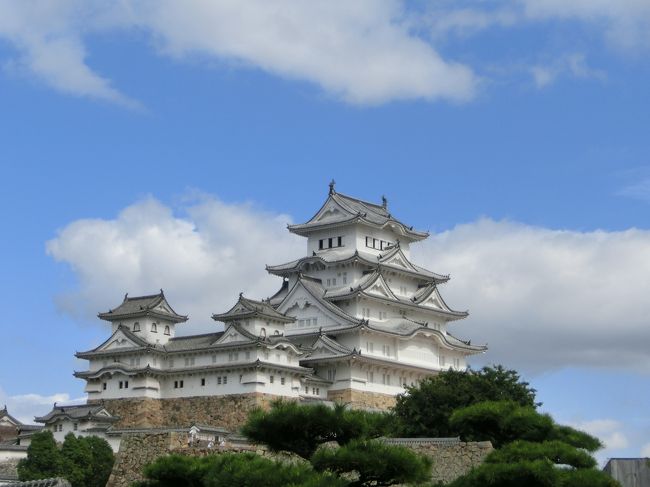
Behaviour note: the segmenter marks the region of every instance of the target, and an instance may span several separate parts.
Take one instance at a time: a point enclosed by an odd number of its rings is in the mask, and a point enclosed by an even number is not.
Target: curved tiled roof
[[[221,314],[213,314],[212,319],[216,321],[228,322],[228,321],[245,319],[251,317],[258,316],[287,323],[295,321],[294,317],[289,317],[279,312],[268,302],[249,299],[240,294],[238,301],[229,311]]]
[[[378,228],[393,227],[402,235],[412,241],[422,240],[428,237],[428,233],[415,230],[396,219],[389,213],[386,205],[379,205],[339,193],[332,189],[327,200],[318,211],[307,223],[291,225],[287,226],[291,232],[301,235],[308,235],[312,230],[356,222],[364,223]],[[326,221],[316,221],[315,218],[331,200],[344,211],[339,217],[327,219]]]
[[[319,263],[326,267],[331,265],[342,264],[346,264],[352,262],[358,262],[376,269],[380,267],[411,276],[424,282],[434,281],[440,283],[445,282],[449,280],[449,276],[436,273],[410,263],[413,269],[408,269],[400,266],[396,266],[385,262],[388,257],[394,255],[391,253],[378,256],[367,252],[352,251],[347,249],[327,249],[327,250],[315,252],[312,256],[302,258],[283,264],[272,266],[267,265],[266,270],[271,274],[282,276],[287,276],[303,270],[305,265]]]
[[[154,316],[174,322],[182,322],[187,321],[187,316],[177,314],[172,308],[167,301],[162,290],[158,294],[145,296],[131,297],[125,296],[123,301],[119,306],[104,313],[99,313],[98,317],[104,320],[113,321],[120,319],[141,317],[142,316]]]
[[[116,422],[119,418],[108,413],[102,405],[72,405],[70,406],[55,406],[46,416],[36,417],[35,421],[42,423],[46,423],[56,418],[67,418],[72,420],[79,419],[92,419],[99,422]],[[108,415],[98,414],[103,411],[109,414]]]

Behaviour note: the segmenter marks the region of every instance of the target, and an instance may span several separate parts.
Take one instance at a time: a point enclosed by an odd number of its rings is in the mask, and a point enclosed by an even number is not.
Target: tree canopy
[[[202,458],[173,455],[160,458],[144,469],[146,480],[136,483],[136,487],[176,487],[181,486],[194,487],[345,487],[348,483],[331,474],[316,472],[307,462],[294,464],[279,463],[252,453],[226,453]]]
[[[457,432],[449,425],[449,420],[454,410],[485,401],[511,401],[525,407],[536,408],[539,404],[535,402],[535,389],[531,388],[528,382],[522,380],[517,372],[500,366],[485,367],[477,371],[472,370],[462,371],[449,370],[423,380],[418,385],[407,387],[406,393],[398,396],[393,410],[396,421],[397,434],[401,436],[414,437],[450,437],[457,436]]]
[[[105,440],[94,436],[84,437],[77,437],[72,433],[67,434],[60,449],[58,448],[51,431],[43,431],[33,435],[27,451],[27,457],[19,462],[18,473],[20,480],[35,480],[54,477],[62,477],[67,479],[73,487],[104,487],[110,475],[114,461],[113,451]]]
[[[258,410],[252,412],[242,430],[243,434],[253,441],[265,444],[274,451],[291,451],[306,459],[311,457],[320,444],[333,441],[343,445],[354,439],[369,439],[384,435],[388,429],[390,418],[387,414],[352,410],[339,403],[332,408],[323,404],[311,405],[301,405],[295,402],[278,400],[272,403],[270,411]]]
[[[430,479],[431,471],[431,461],[426,457],[416,455],[409,449],[398,446],[388,445],[376,440],[354,440],[339,448],[321,448],[312,456],[311,463],[317,471],[331,471],[340,475],[348,474],[347,478],[358,476],[357,480],[350,480],[350,486],[386,486],[397,484],[424,482]]]

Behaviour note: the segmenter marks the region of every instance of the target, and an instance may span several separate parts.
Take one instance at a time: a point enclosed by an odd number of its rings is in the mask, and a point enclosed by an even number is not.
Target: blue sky
[[[457,309],[470,308],[471,318],[455,326],[455,333],[490,345],[490,353],[479,360],[515,367],[537,387],[545,409],[559,419],[595,432],[609,442],[601,457],[650,455],[649,333],[650,247],[648,208],[650,201],[650,62],[650,7],[635,0],[612,2],[506,1],[499,2],[337,3],[251,2],[230,7],[227,2],[107,2],[100,7],[71,0],[43,2],[11,1],[0,3],[0,216],[2,222],[0,300],[4,315],[0,345],[0,397],[21,417],[44,413],[52,402],[82,397],[83,386],[70,373],[85,366],[73,358],[74,351],[96,347],[108,330],[94,315],[116,305],[125,293],[148,293],[163,287],[175,308],[192,316],[187,331],[210,330],[209,313],[224,310],[241,291],[264,298],[278,284],[262,268],[301,255],[304,243],[285,232],[286,222],[306,220],[320,206],[333,177],[340,192],[378,201],[384,193],[394,214],[433,235],[414,255],[418,262],[453,278],[442,292]]]

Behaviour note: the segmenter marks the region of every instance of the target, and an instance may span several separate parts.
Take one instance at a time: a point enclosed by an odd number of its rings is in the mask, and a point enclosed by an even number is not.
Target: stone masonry
[[[175,432],[159,432],[155,433],[132,433],[124,435],[107,487],[128,487],[132,482],[143,479],[142,472],[144,466],[165,455],[176,454],[201,456],[232,452],[251,452],[281,461],[305,461],[286,454],[272,454],[265,447],[251,444],[227,444],[223,446],[216,446],[212,449],[191,447],[187,447],[187,434]],[[456,439],[385,439],[385,443],[405,446],[420,454],[430,457],[433,461],[432,474],[432,481],[447,483],[468,472],[471,468],[480,465],[493,448],[489,442],[461,442]]]
[[[128,398],[100,401],[110,413],[121,418],[115,425],[115,429],[154,428],[170,428],[187,427],[192,424],[218,425],[226,429],[234,431],[244,424],[250,411],[257,407],[267,408],[277,396],[259,393],[222,396],[202,396],[172,399]]]
[[[395,405],[396,399],[393,395],[369,392],[359,391],[351,389],[344,389],[342,390],[328,391],[328,400],[340,402],[347,404],[352,408],[388,410]]]

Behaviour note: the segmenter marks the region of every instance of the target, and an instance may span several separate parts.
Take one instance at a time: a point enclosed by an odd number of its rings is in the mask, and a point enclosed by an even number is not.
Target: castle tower
[[[267,266],[267,271],[285,279],[282,289],[269,300],[279,312],[296,318],[286,326],[286,336],[300,345],[312,349],[310,355],[301,361],[301,365],[312,367],[316,375],[328,380],[328,398],[383,408],[393,403],[394,396],[423,378],[449,368],[465,369],[467,356],[485,351],[486,347],[472,345],[456,338],[448,330],[449,323],[465,318],[469,313],[450,309],[438,290],[449,278],[418,266],[409,260],[410,245],[428,237],[428,233],[415,230],[391,215],[385,197],[380,205],[337,193],[332,182],[327,200],[308,222],[287,227],[291,232],[306,237],[308,256],[286,264]]]

